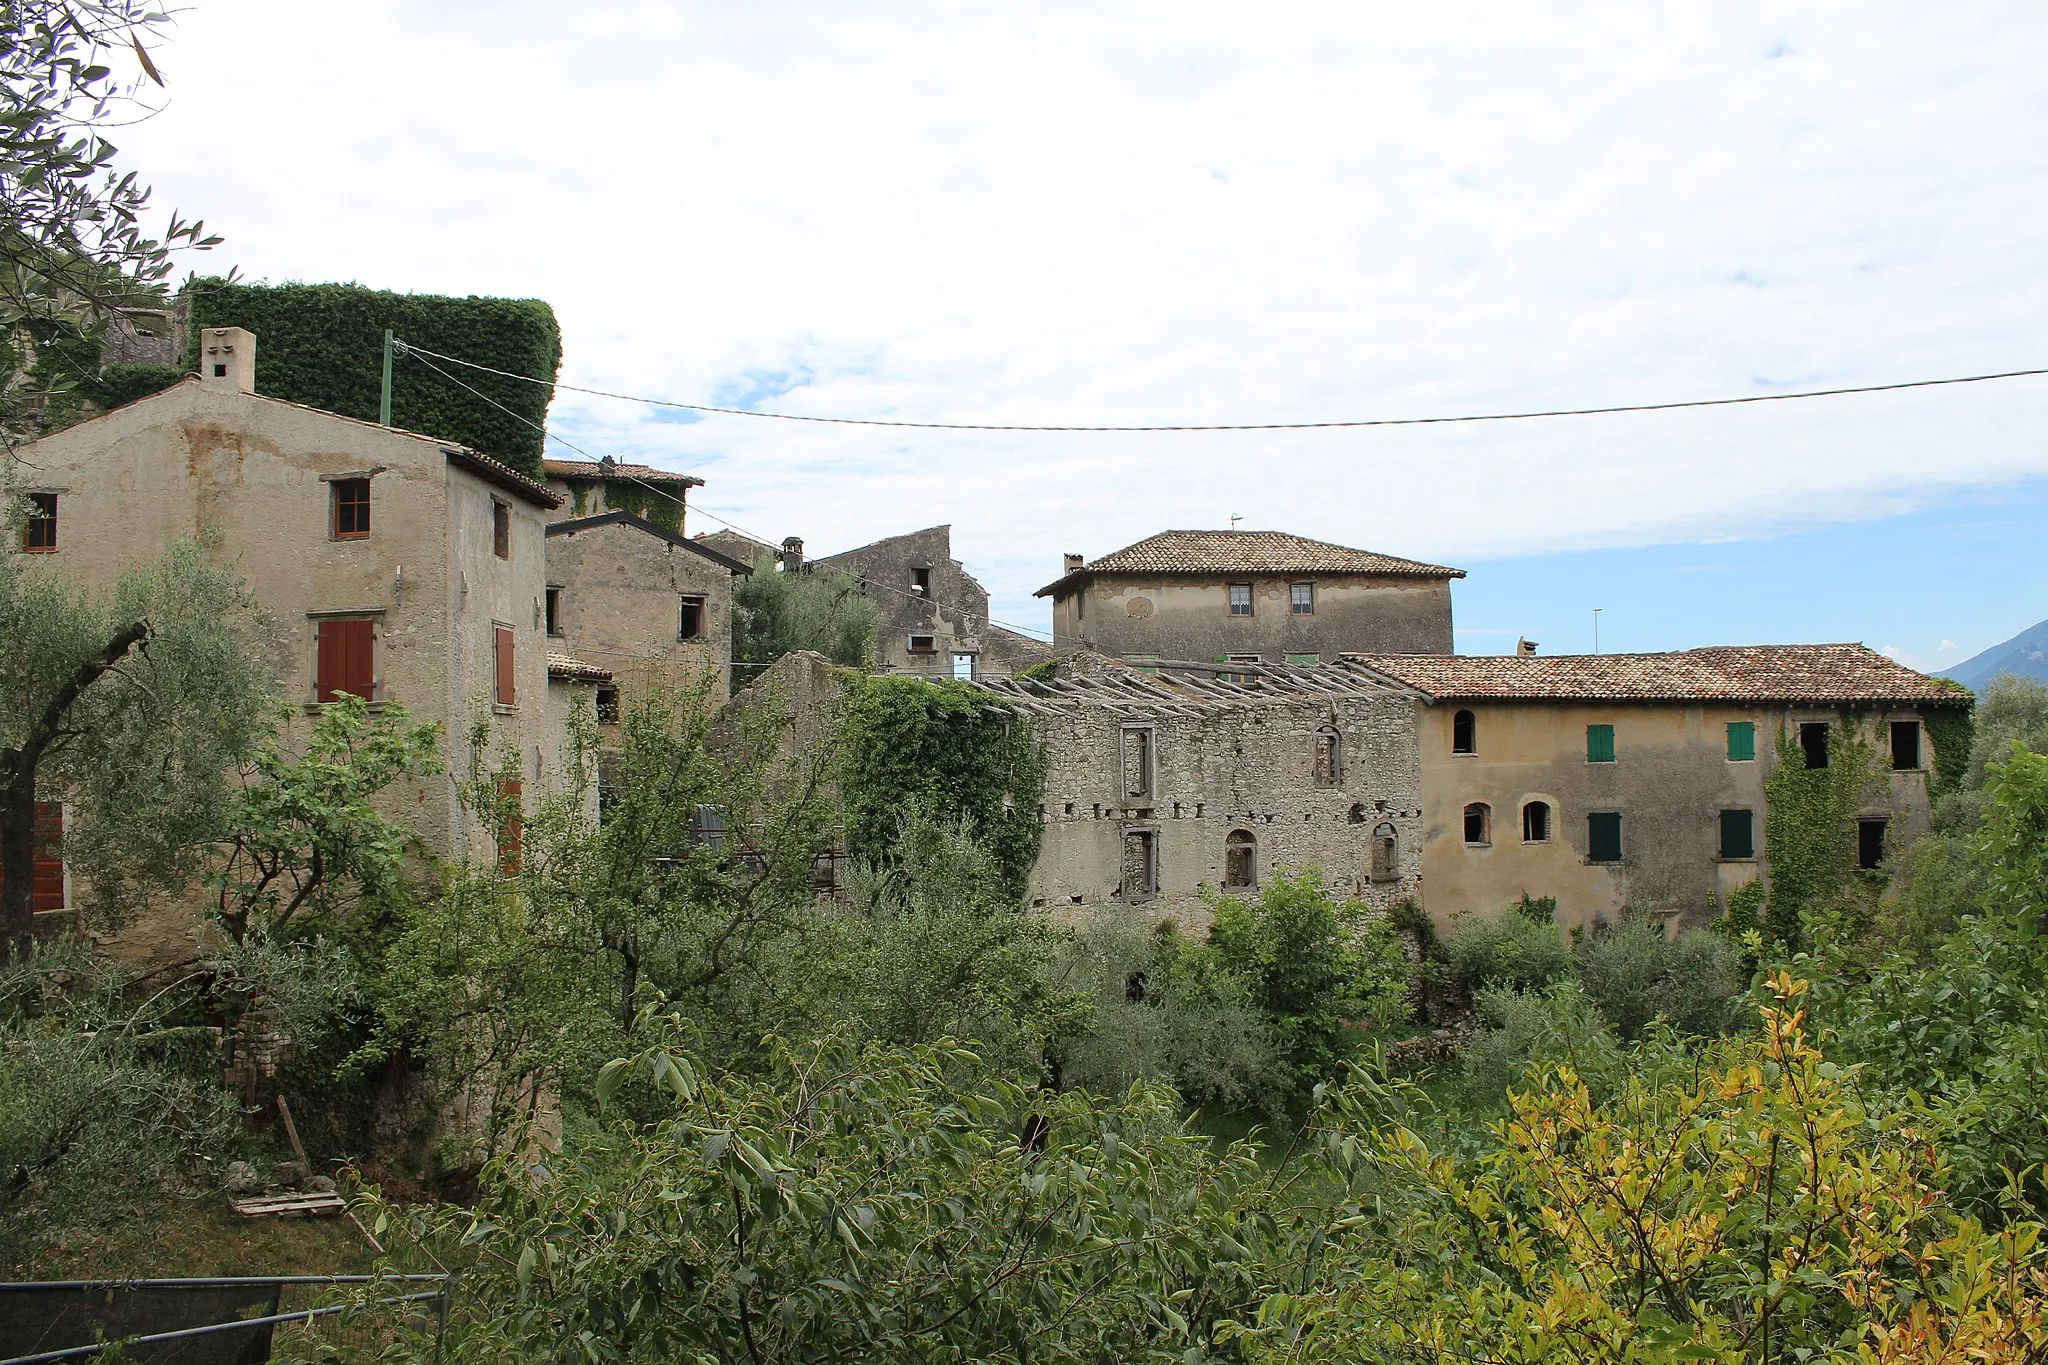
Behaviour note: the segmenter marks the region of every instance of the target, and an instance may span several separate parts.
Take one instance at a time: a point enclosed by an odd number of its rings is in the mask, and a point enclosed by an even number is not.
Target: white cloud
[[[565,379],[694,402],[753,392],[783,411],[957,421],[1094,422],[1317,420],[1674,399],[2006,369],[2042,363],[2037,322],[2048,302],[2048,136],[2036,71],[2048,10],[2022,3],[1862,6],[1090,6],[288,3],[199,0],[162,56],[176,97],[167,115],[127,133],[129,164],[230,238],[219,259],[259,278],[354,279],[386,288],[546,297],[566,330]],[[1451,562],[1546,548],[1718,537],[1906,509],[1935,491],[2048,471],[2048,380],[1778,406],[1497,426],[1197,436],[1029,436],[910,432],[723,419],[681,424],[645,408],[562,395],[556,416],[576,444],[702,473],[705,506],[772,537],[798,530],[819,553],[941,520],[1013,617],[1069,549],[1096,555],[1165,526],[1269,526]]]

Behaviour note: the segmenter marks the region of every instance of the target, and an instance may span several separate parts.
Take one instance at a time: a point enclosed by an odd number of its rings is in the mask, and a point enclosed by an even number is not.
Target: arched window
[[[1476,754],[1476,716],[1470,709],[1461,709],[1455,713],[1453,720],[1453,754]]]
[[[1223,886],[1227,890],[1253,889],[1256,885],[1256,840],[1253,834],[1245,830],[1233,830],[1225,838],[1225,863]]]
[[[1485,845],[1490,843],[1490,809],[1485,803],[1471,803],[1464,808],[1464,837],[1467,845]]]
[[[1398,838],[1395,826],[1390,822],[1382,822],[1376,826],[1373,832],[1371,854],[1371,879],[1375,882],[1389,882],[1399,880],[1398,861]]]
[[[1522,812],[1522,835],[1524,842],[1548,842],[1551,837],[1551,809],[1547,803],[1540,801],[1530,801],[1524,805]]]
[[[1314,766],[1316,785],[1324,787],[1335,787],[1341,784],[1341,739],[1338,731],[1332,726],[1325,726],[1318,730],[1315,737]]]

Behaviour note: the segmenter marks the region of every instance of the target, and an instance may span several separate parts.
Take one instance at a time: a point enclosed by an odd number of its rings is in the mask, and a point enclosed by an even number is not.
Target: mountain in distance
[[[2005,672],[2048,681],[2048,621],[2043,621],[2021,632],[2006,642],[1993,646],[1964,662],[1944,671],[1945,675],[1980,693],[1997,676]]]

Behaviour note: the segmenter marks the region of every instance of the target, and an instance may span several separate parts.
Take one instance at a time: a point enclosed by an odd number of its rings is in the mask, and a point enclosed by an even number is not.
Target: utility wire
[[[544,438],[552,440],[591,460],[597,459],[539,422],[510,408],[425,359],[428,354],[458,365],[466,363],[394,341],[394,348],[400,353],[411,357],[447,381],[512,417],[536,429]],[[631,483],[709,518],[759,544],[768,545],[767,539],[699,505],[692,508],[685,498],[638,477],[616,472],[608,477]],[[937,606],[935,599],[860,576],[855,576],[863,587],[881,589]],[[997,625],[1029,637],[1044,635],[1052,638],[1037,643],[1058,643],[1058,634],[986,617],[990,625]],[[961,615],[973,615],[955,602],[951,608]],[[482,366],[471,366],[494,373],[507,374]]]
[[[1061,433],[1172,433],[1342,429],[1515,421],[1745,405],[1978,383],[2048,375],[2048,367],[1940,378],[1746,396],[1592,407],[1459,415],[1327,421],[1218,424],[1062,425],[924,422],[886,419],[814,416],[723,407],[636,396],[528,376],[427,351],[403,342],[404,350],[479,371],[534,384],[623,401],[702,413],[824,424],[958,431]]]

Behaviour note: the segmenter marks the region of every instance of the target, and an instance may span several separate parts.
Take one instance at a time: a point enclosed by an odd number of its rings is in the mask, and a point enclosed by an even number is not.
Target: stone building
[[[687,686],[708,673],[717,676],[717,696],[725,696],[732,655],[733,577],[752,573],[751,567],[631,513],[616,509],[548,524],[544,616],[550,647],[610,670],[614,680],[599,686],[596,700],[601,723],[616,723],[625,693],[647,686]]]
[[[1278,871],[1319,868],[1333,893],[1386,905],[1421,892],[1424,805],[1416,723],[1419,699],[1411,689],[1352,670],[1268,668],[1247,676],[1185,668],[1150,674],[1104,657],[1065,657],[1052,678],[990,678],[981,685],[1020,706],[1045,744],[1048,768],[1042,812],[1045,839],[1029,885],[1033,903],[1070,917],[1089,905],[1118,904],[1151,921],[1173,918],[1190,931],[1205,929],[1210,915],[1203,888],[1227,895],[1254,894]]]
[[[1311,665],[1351,651],[1448,654],[1453,649],[1450,583],[1464,571],[1269,531],[1167,531],[1090,562],[1069,554],[1061,577],[1034,594],[1052,599],[1054,637],[1060,648],[1088,648],[1145,665],[1166,661]]]
[[[212,531],[268,618],[268,634],[258,645],[302,726],[338,693],[403,704],[417,717],[443,725],[453,770],[462,771],[468,719],[489,713],[500,741],[518,752],[523,784],[545,781],[559,769],[561,733],[549,688],[587,689],[593,672],[564,657],[553,671],[544,625],[546,523],[559,501],[545,487],[487,456],[434,438],[310,408],[255,393],[256,338],[241,328],[205,330],[197,376],[41,439],[20,451],[14,475],[33,508],[22,546],[47,570],[78,584],[105,588],[129,565],[155,557],[167,541]],[[440,855],[458,858],[490,845],[445,777],[390,794],[389,801]]]
[[[949,524],[888,538],[812,562],[857,578],[878,610],[876,667],[883,672],[969,679],[1005,675],[1050,656],[1045,645],[990,623],[987,591],[951,553]]]
[[[641,464],[620,463],[608,457],[593,460],[547,457],[542,462],[548,488],[561,502],[564,516],[571,518],[589,517],[612,511],[624,511],[680,537],[685,531],[688,489],[703,486],[703,479]]]
[[[1349,656],[1334,671],[1408,688],[1423,701],[1417,719],[1425,822],[1421,867],[1426,907],[1440,924],[1463,912],[1491,914],[1523,894],[1556,897],[1560,924],[1589,929],[1629,908],[1687,921],[1706,920],[1740,886],[1762,875],[1767,852],[1765,782],[1781,761],[1781,741],[1799,764],[1826,766],[1832,730],[1848,726],[1872,748],[1878,769],[1844,838],[1864,867],[1878,867],[1889,849],[1924,830],[1929,817],[1929,774],[1938,761],[1928,718],[1971,705],[1967,691],[1907,669],[1856,643],[1704,648],[1672,653],[1583,656]]]

